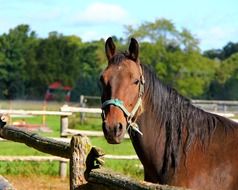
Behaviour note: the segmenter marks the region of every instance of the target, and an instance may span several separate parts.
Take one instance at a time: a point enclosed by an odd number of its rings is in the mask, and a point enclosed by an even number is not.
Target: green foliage
[[[198,40],[194,38],[190,32],[186,29],[179,31],[175,28],[174,24],[170,21],[165,19],[157,19],[154,23],[148,22],[144,23],[136,29],[134,29],[130,26],[127,27],[127,31],[129,36],[134,36],[143,41],[139,44],[141,44],[141,60],[142,62],[151,66],[153,70],[155,70],[159,78],[167,84],[175,88],[182,94],[189,97],[193,98],[197,98],[203,95],[204,91],[206,91],[211,81],[214,77],[216,65],[214,61],[205,58],[200,54],[198,46]],[[149,42],[144,42],[144,40],[149,40]]]
[[[28,60],[31,60],[30,55],[31,47],[35,40],[35,33],[30,31],[29,25],[20,25],[15,28],[10,30],[8,34],[3,34],[0,38],[0,81],[1,90],[0,97],[4,97],[8,99],[14,98],[18,96],[22,97],[25,92],[25,82],[27,79],[27,73],[25,69],[28,65]]]
[[[224,60],[228,58],[233,54],[234,54],[238,52],[238,43],[229,42],[221,49],[214,49],[208,50],[203,53],[204,55],[205,56],[209,58],[214,59]]]
[[[8,31],[8,33],[0,35],[0,99],[43,99],[44,95],[49,84],[56,81],[61,81],[63,85],[69,85],[74,87],[71,96],[71,101],[79,101],[80,95],[99,95],[100,91],[98,87],[98,79],[101,72],[106,66],[107,62],[104,50],[104,39],[91,42],[82,42],[81,38],[75,35],[65,36],[57,32],[50,32],[47,38],[38,38],[36,32],[32,31],[28,25],[20,25]],[[150,66],[164,83],[168,84],[175,88],[183,95],[193,98],[235,98],[236,88],[235,84],[237,80],[236,68],[237,58],[232,55],[238,52],[238,43],[234,43],[230,42],[221,49],[206,50],[202,55],[199,48],[199,42],[187,28],[178,29],[172,21],[163,18],[157,19],[153,22],[145,22],[136,27],[128,26],[125,27],[127,38],[121,38],[113,37],[117,47],[118,51],[125,50],[128,46],[124,42],[133,37],[140,41],[140,54],[141,62]],[[225,89],[232,89],[227,95],[220,94]],[[219,92],[216,96],[213,95]]]
[[[89,94],[96,94],[98,75],[102,69],[103,63],[105,61],[103,48],[104,42],[102,41],[90,43],[83,43],[79,37],[75,36],[64,36],[56,32],[50,32],[48,38],[43,39],[37,38],[35,32],[30,30],[29,25],[20,25],[13,29],[7,34],[3,34],[0,38],[0,88],[1,86],[0,98],[14,99],[15,98],[21,98],[42,99],[49,83],[60,81],[65,85],[71,85],[75,87],[74,100],[77,100],[82,93]]]
[[[175,77],[173,77],[173,80],[175,80],[175,84],[173,86],[177,89],[184,95],[188,96],[189,97],[197,98],[203,94],[206,90],[208,87],[212,79],[214,78],[216,65],[215,62],[210,60],[203,57],[197,52],[195,51],[196,52],[186,53],[181,54],[183,55],[178,56],[177,55],[178,59],[174,61],[180,63],[179,67],[175,72]]]
[[[238,53],[236,53],[234,54],[220,64],[220,67],[218,71],[217,69],[217,79],[219,82],[224,84],[225,82],[231,78],[238,79]]]
[[[129,37],[134,37],[141,41],[147,40],[151,43],[155,43],[160,42],[161,45],[167,48],[169,48],[169,47],[174,49],[178,48],[183,49],[186,51],[199,50],[198,45],[198,40],[195,38],[193,36],[186,28],[182,29],[182,31],[177,30],[175,26],[172,22],[172,21],[162,18],[163,19],[157,19],[153,22],[145,22],[138,27],[139,28],[134,28],[131,26],[126,26],[126,33]]]
[[[45,92],[47,85],[51,83],[56,81],[60,81],[66,85],[75,85],[75,79],[80,71],[80,67],[78,67],[79,63],[79,49],[78,44],[82,44],[80,38],[70,37],[67,38],[60,34],[53,32],[55,33],[50,33],[48,39],[41,39],[35,51],[35,59],[37,63],[34,68],[32,77],[30,83],[32,87],[34,84],[38,84],[38,89],[34,89],[39,93],[39,91],[41,95]]]
[[[75,77],[76,81],[75,87],[73,91],[72,92],[72,100],[75,101],[79,101],[80,97],[81,94],[92,95],[99,95],[98,82],[99,78],[99,74],[101,73],[103,66],[106,61],[105,60],[104,53],[104,44],[103,40],[98,42],[86,43],[82,46],[79,49],[78,56],[79,54],[78,66],[79,72],[77,76]]]
[[[212,82],[210,85],[210,89],[208,94],[209,98],[216,99],[220,99],[237,100],[238,98],[238,53],[235,53],[231,55],[231,56],[220,63],[219,66],[216,71],[216,77]]]

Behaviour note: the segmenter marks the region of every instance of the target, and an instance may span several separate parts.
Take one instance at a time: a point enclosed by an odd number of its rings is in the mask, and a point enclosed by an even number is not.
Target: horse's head
[[[122,53],[116,53],[116,47],[113,42],[112,38],[108,38],[106,42],[105,47],[106,54],[108,61],[108,66],[103,72],[101,76],[100,80],[102,84],[102,93],[101,97],[102,105],[102,111],[103,129],[104,135],[108,142],[114,144],[120,143],[124,136],[127,130],[135,129],[140,133],[135,122],[137,117],[141,114],[142,110],[141,108],[142,104],[142,96],[144,89],[144,79],[142,73],[142,69],[138,59],[139,51],[139,46],[137,41],[132,38],[130,43],[128,52]]]

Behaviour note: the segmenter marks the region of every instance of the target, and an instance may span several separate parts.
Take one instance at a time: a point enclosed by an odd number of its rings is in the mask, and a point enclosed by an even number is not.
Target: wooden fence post
[[[85,102],[85,100],[84,95],[80,95],[80,107],[85,108],[86,107]],[[80,123],[83,124],[85,120],[85,113],[81,112],[80,113]]]
[[[60,137],[66,137],[66,138],[68,137],[64,135],[64,130],[65,132],[68,128],[68,117],[67,115],[63,115],[62,117],[61,115],[60,131]],[[59,173],[60,177],[64,179],[65,177],[66,179],[67,173],[67,162],[63,161],[60,161]]]
[[[69,121],[68,120],[68,116],[66,115],[62,115],[61,118],[60,133],[61,133],[60,136],[63,137],[68,137],[64,135],[64,133],[68,128]]]
[[[86,163],[87,157],[92,147],[88,137],[80,135],[76,135],[78,136],[73,136],[71,140],[71,145],[70,164],[70,190],[76,190],[80,188],[80,186],[88,182],[86,180],[85,177],[85,173],[87,169],[87,167]]]

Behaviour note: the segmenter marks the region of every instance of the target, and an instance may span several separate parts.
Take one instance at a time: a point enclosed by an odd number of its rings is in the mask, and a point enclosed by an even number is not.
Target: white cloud
[[[88,41],[96,39],[100,39],[100,37],[96,31],[89,31],[81,33],[81,36],[80,36],[84,41]]]
[[[228,40],[228,35],[230,40],[235,42],[237,41],[237,37],[238,29],[233,28],[231,27],[219,26],[216,26],[205,29],[205,28],[196,32],[197,35],[200,40],[200,45],[202,49],[206,48],[207,49],[217,48],[221,48],[227,44],[228,43],[227,38]]]
[[[128,15],[126,11],[121,6],[113,4],[109,4],[96,2],[97,3],[90,4],[86,9],[74,16],[74,19],[73,17],[74,22],[81,24],[85,24],[89,25],[94,24],[101,24],[114,23],[123,24],[127,21]]]
[[[80,36],[83,40],[85,42],[87,41],[98,40],[102,38],[105,39],[109,37],[110,36],[115,35],[117,34],[106,31],[102,32],[102,31],[93,30],[89,30],[87,31],[82,32],[81,31]],[[120,35],[119,36],[120,38]]]

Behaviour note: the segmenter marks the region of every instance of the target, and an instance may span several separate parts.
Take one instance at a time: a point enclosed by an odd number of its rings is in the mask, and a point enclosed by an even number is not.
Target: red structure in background
[[[70,101],[70,96],[72,88],[71,86],[63,86],[61,82],[57,81],[58,82],[55,82],[49,85],[45,95],[45,100],[48,101],[59,101],[61,100]]]

